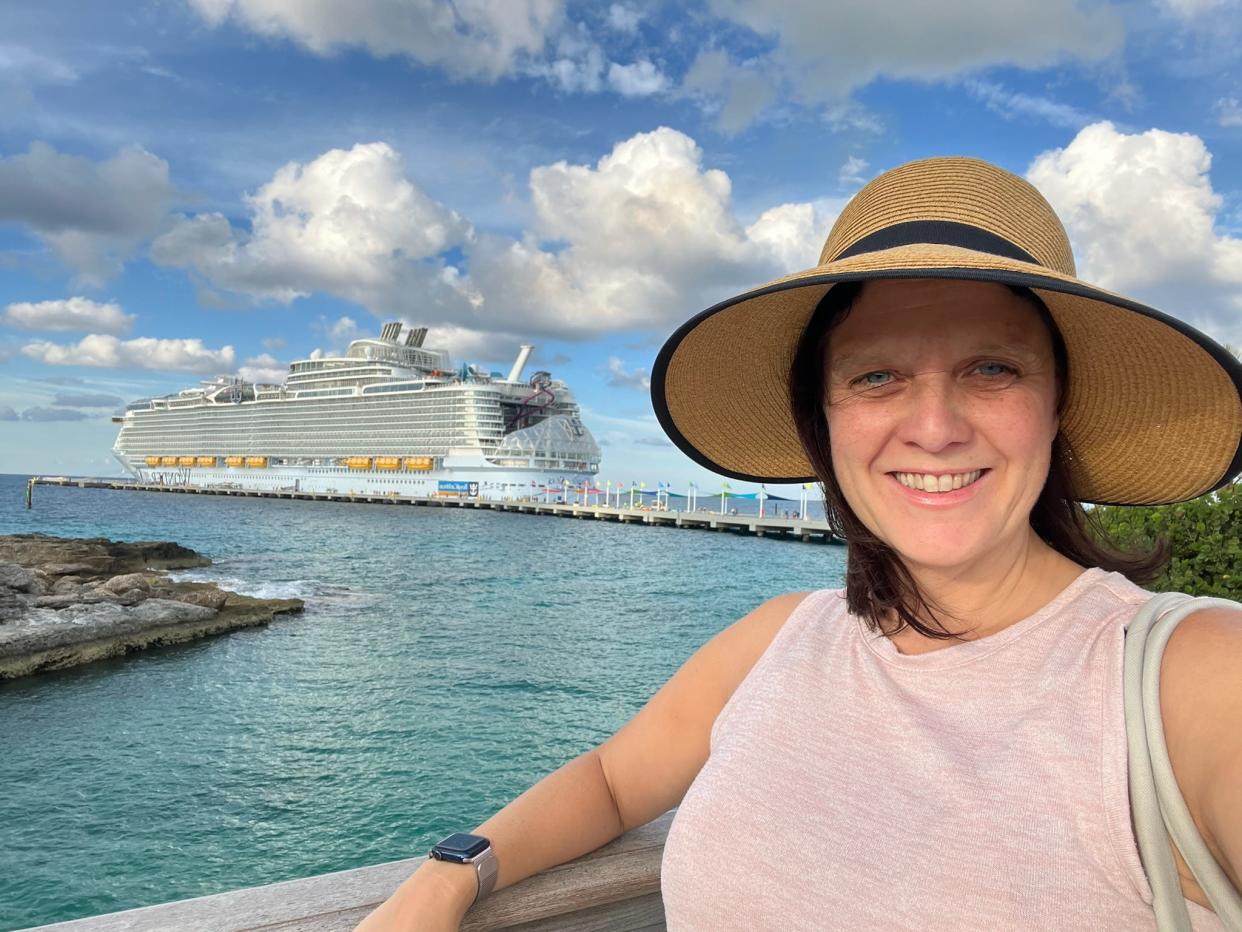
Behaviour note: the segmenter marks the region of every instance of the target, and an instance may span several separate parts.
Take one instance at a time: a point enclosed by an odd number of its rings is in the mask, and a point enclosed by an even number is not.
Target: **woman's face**
[[[1017,542],[1029,533],[1029,515],[1044,484],[1057,428],[1055,366],[1050,336],[1036,309],[1002,284],[928,279],[867,282],[846,318],[830,334],[827,355],[827,415],[833,465],[843,494],[861,521],[910,565],[947,569],[966,566]]]

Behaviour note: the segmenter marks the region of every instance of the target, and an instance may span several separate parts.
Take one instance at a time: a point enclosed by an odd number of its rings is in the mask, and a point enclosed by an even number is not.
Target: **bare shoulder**
[[[1208,608],[1191,613],[1177,627],[1169,639],[1161,665],[1161,709],[1172,754],[1174,742],[1193,752],[1190,763],[1218,748],[1215,737],[1225,738],[1227,733],[1242,737],[1242,619],[1242,610],[1230,608]]]
[[[1200,832],[1218,860],[1237,879],[1236,871],[1242,867],[1242,809],[1236,789],[1242,778],[1242,609],[1210,608],[1192,613],[1180,623],[1170,638],[1161,665],[1161,710],[1170,757],[1178,784]]]

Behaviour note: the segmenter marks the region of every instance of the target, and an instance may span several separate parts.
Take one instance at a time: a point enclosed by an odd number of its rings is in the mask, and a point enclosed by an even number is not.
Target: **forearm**
[[[547,868],[567,862],[605,844],[622,833],[621,821],[594,748],[549,774],[473,831],[490,839],[499,869],[495,889],[501,889]],[[357,928],[362,932],[455,929],[474,899],[477,883],[472,867],[428,860]]]
[[[622,823],[597,753],[592,749],[567,763],[541,780],[475,829],[475,833],[490,838],[499,868],[496,889],[501,889],[550,867],[570,861],[603,845],[622,834]]]

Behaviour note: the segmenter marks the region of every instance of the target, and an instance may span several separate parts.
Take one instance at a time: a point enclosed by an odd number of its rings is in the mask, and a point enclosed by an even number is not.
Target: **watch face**
[[[480,855],[489,845],[489,841],[482,836],[466,833],[455,833],[444,839],[432,849],[433,856],[445,860],[458,861]]]

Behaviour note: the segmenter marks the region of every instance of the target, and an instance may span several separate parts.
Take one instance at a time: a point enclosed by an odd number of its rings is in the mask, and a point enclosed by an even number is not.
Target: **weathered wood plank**
[[[528,932],[579,929],[608,932],[663,928],[663,912],[659,891],[659,872],[665,838],[675,811],[671,811],[579,859],[551,869],[496,893],[470,911],[461,927],[462,932],[478,932],[495,929],[520,929]],[[348,932],[426,860],[420,857],[38,927],[41,932],[161,932],[165,930],[218,932]]]

